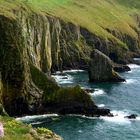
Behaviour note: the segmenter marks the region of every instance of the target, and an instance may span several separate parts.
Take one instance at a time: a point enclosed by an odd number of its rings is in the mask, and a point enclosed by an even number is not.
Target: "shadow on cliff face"
[[[97,108],[97,107],[92,100],[89,95],[78,86],[69,88],[65,88],[59,87],[55,81],[50,76],[51,71],[61,70],[71,68],[78,68],[87,69],[89,61],[91,60],[90,55],[95,48],[99,50],[104,53],[99,53],[99,57],[95,57],[96,63],[95,66],[94,61],[91,67],[95,67],[95,69],[101,65],[101,68],[99,72],[108,72],[105,76],[111,74],[110,78],[119,77],[112,69],[111,61],[107,56],[111,53],[116,53],[120,61],[126,60],[128,49],[124,48],[118,44],[114,41],[110,40],[107,42],[103,39],[91,33],[87,30],[82,28],[77,25],[63,21],[59,18],[47,15],[37,14],[31,11],[21,10],[22,11],[15,11],[15,17],[11,18],[3,16],[0,16],[0,57],[1,89],[1,101],[7,112],[12,116],[27,114],[37,114],[46,112],[59,113],[65,114],[70,113],[85,114],[93,116],[96,115],[109,115],[109,110],[104,109],[102,110]],[[97,80],[101,81],[102,76]],[[117,45],[114,48],[113,45]],[[104,78],[103,80],[109,80]],[[97,61],[101,60],[100,63]]]

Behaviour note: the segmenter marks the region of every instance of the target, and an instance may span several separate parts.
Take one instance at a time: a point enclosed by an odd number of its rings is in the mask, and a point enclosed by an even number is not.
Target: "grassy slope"
[[[39,12],[40,11],[47,12],[56,16],[60,17],[65,20],[68,21],[75,23],[87,28],[87,29],[96,34],[105,38],[113,38],[117,40],[114,36],[107,32],[104,28],[116,29],[120,31],[128,34],[135,38],[137,38],[137,34],[135,32],[130,26],[137,27],[137,25],[135,21],[131,15],[138,13],[139,13],[140,9],[140,1],[138,0],[86,0],[15,0],[11,0],[11,3],[7,2],[5,1],[7,0],[0,0],[0,14],[4,14],[4,15],[13,17],[12,13],[8,11],[14,8],[14,9],[19,7],[19,5],[23,2],[30,7],[35,11]],[[122,46],[127,47],[123,43],[118,40],[122,45]]]
[[[0,116],[0,122],[4,123],[3,124],[4,130],[4,137],[2,138],[0,138],[2,140],[35,140],[43,138],[41,139],[46,140],[52,140],[56,139],[57,140],[61,140],[61,138],[51,131],[45,128],[34,128],[33,130],[32,125],[25,124],[21,123],[23,122],[17,121],[14,119],[10,117],[6,117],[6,116],[4,117]]]
[[[68,21],[75,23],[87,28],[88,29],[92,32],[98,35],[105,37],[109,37],[114,38],[113,36],[104,30],[104,28],[108,28],[117,29],[123,32],[125,32],[131,35],[132,36],[136,37],[136,33],[135,33],[130,26],[138,27],[131,15],[135,14],[140,12],[140,0],[6,0],[0,0],[0,15],[4,15],[10,18],[15,18],[15,16],[11,11],[11,9],[19,9],[22,4],[26,9],[28,6],[34,10],[34,11],[41,12],[39,11],[47,12],[56,16],[60,17],[65,20]],[[33,138],[29,133],[29,131],[30,127],[25,125],[19,124],[14,123],[12,120],[0,118],[0,119],[4,124],[6,136],[7,136],[6,139],[12,140],[20,139],[33,139]],[[22,2],[26,3],[27,7],[25,7]]]
[[[134,36],[136,35],[134,31],[131,29],[129,25],[137,26],[136,25],[136,24],[132,18],[129,14],[131,13],[138,12],[138,8],[140,9],[138,6],[135,8],[135,4],[140,6],[140,1],[136,0],[132,2],[132,0],[124,0],[122,3],[121,0],[85,0],[50,0],[42,0],[42,2],[39,1],[41,0],[29,0],[29,3],[40,8],[62,18],[66,19],[65,20],[74,22],[89,29],[91,31],[100,35],[108,35],[106,31],[102,29],[107,27],[112,28],[117,28],[124,32],[126,32]]]

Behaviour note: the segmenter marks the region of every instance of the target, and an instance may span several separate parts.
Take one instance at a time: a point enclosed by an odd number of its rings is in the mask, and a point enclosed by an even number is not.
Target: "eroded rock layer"
[[[108,78],[103,78],[105,75],[101,73],[107,72],[108,77],[111,73],[110,81],[120,81],[124,80],[112,70],[111,60],[117,63],[125,64],[131,61],[131,57],[133,53],[130,49],[125,47],[115,39],[105,39],[92,33],[86,29],[72,23],[64,21],[57,17],[52,16],[45,13],[37,13],[27,9],[28,7],[21,6],[20,9],[12,10],[13,16],[7,17],[9,16],[0,15],[0,96],[1,102],[8,113],[10,115],[36,114],[44,112],[59,113],[65,114],[70,113],[92,115],[92,116],[101,114],[97,107],[92,100],[89,95],[78,86],[70,88],[63,88],[59,86],[51,76],[51,72],[54,72],[58,70],[71,69],[83,69],[87,70],[89,67],[89,62],[96,60],[97,57],[93,58],[91,57],[91,53],[96,49],[103,53],[102,55],[98,55],[98,59],[95,64],[93,63],[91,67],[95,71],[94,80],[98,76],[97,80],[100,81],[108,81]],[[105,63],[106,62],[104,69],[100,69],[100,74],[97,74],[99,65]],[[103,114],[107,116],[109,112],[107,109]],[[100,64],[98,60],[104,60]],[[107,70],[108,66],[110,70]]]

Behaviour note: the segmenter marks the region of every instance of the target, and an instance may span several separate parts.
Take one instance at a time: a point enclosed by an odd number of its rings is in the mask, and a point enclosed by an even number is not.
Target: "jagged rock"
[[[131,119],[135,119],[139,116],[136,114],[131,114],[133,115],[125,116],[125,118]]]
[[[110,112],[110,109],[102,108],[98,108],[95,113],[97,115],[104,116],[108,116],[112,117],[113,116]]]
[[[118,72],[122,72],[131,71],[130,67],[126,65],[117,65],[113,67],[114,71]]]
[[[82,89],[88,93],[92,93],[96,90],[89,88],[85,88],[87,89]]]
[[[113,61],[120,64],[125,64],[129,62],[130,62],[131,58],[129,51],[129,49],[116,41],[117,40],[111,39],[112,40],[108,39],[104,39],[104,38],[93,33],[92,33],[85,28],[82,28],[81,26],[81,33],[86,40],[87,44],[100,51],[106,55]]]
[[[12,116],[16,115],[29,114],[29,113],[33,114],[44,113],[43,111],[50,112],[67,113],[92,114],[97,108],[93,101],[87,93],[78,87],[67,88],[65,89],[58,86],[56,82],[52,79],[50,75],[52,71],[60,70],[70,68],[80,68],[87,69],[87,66],[90,59],[90,54],[92,50],[91,46],[95,43],[95,47],[110,55],[111,49],[113,47],[114,43],[106,45],[106,44],[105,40],[104,41],[96,35],[94,36],[90,31],[84,30],[77,25],[70,23],[64,21],[59,18],[43,14],[37,13],[30,11],[26,6],[25,11],[19,10],[13,13],[13,17],[9,17],[0,15],[0,69],[1,76],[0,87],[0,98],[6,111]],[[123,80],[113,70],[112,74],[111,79],[107,79],[113,81]],[[117,57],[123,59],[122,52],[120,56],[119,53],[124,51],[120,46],[121,50],[117,51],[119,47],[114,47],[113,53],[117,52]],[[87,45],[88,37],[92,37],[89,41],[94,40],[95,42]],[[111,69],[112,68],[108,60],[106,65]],[[109,77],[110,71],[107,74]],[[105,51],[103,48],[105,44]],[[109,51],[107,48],[110,46]],[[28,9],[27,13],[26,8]],[[106,78],[102,79],[106,80]]]
[[[117,73],[113,70],[112,62],[109,57],[106,56],[106,55],[99,51],[95,49],[91,55],[91,60],[89,64],[89,78],[90,82],[123,82],[126,80],[123,78]]]

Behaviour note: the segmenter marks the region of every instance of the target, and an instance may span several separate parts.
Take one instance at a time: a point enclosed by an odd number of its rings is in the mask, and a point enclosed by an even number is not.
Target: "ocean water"
[[[132,64],[130,64],[131,70],[130,72],[122,73],[121,74],[127,81],[123,83],[110,83],[94,84],[88,82],[88,74],[86,71],[78,70],[66,71],[64,76],[59,75],[59,72],[57,72],[57,75],[53,75],[58,83],[64,86],[69,86],[77,84],[81,85],[82,88],[93,88],[97,90],[90,94],[93,99],[98,106],[103,107],[110,108],[115,117],[109,118],[111,117],[104,117],[96,118],[81,116],[72,115],[66,116],[59,116],[56,114],[51,114],[36,116],[27,116],[23,118],[20,118],[23,122],[30,123],[35,127],[45,127],[49,128],[64,138],[64,140],[100,140],[98,139],[105,140],[140,140],[140,66]],[[130,120],[123,117],[131,114],[138,114],[138,118],[135,120]]]

